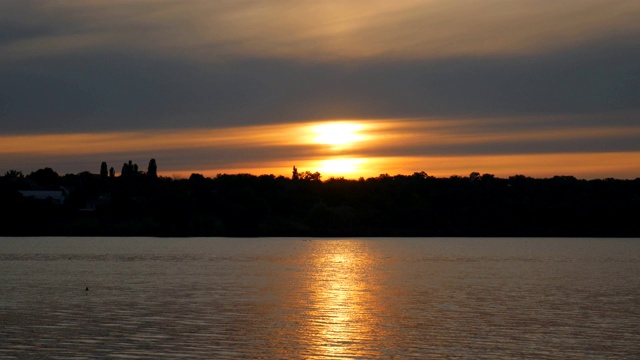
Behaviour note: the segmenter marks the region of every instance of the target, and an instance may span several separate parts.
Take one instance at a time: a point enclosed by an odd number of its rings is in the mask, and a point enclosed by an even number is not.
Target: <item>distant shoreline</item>
[[[208,178],[194,173],[189,179],[171,179],[137,171],[119,177],[85,173],[59,176],[51,170],[22,177],[0,177],[0,193],[7,211],[0,221],[0,236],[38,236],[195,237],[521,237],[558,237],[629,238],[640,237],[640,179],[630,180],[611,179],[581,180],[568,176],[539,179],[518,175],[507,178],[498,178],[490,174],[473,173],[465,177],[438,178],[419,173],[354,180],[336,179],[320,180],[320,173],[301,174],[297,179],[264,175],[236,174]]]

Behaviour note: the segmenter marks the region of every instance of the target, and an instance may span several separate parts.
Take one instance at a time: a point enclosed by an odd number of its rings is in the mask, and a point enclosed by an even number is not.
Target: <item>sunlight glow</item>
[[[313,132],[317,134],[313,141],[318,144],[339,145],[346,145],[361,141],[365,138],[359,133],[362,129],[362,125],[351,123],[326,123],[313,127]]]
[[[319,161],[318,166],[318,171],[326,178],[333,176],[335,177],[344,176],[351,176],[357,174],[361,171],[361,167],[366,161],[366,159],[358,158],[339,158],[337,159],[331,159],[323,160]]]
[[[193,172],[213,177],[221,173],[273,174],[291,177],[294,164],[301,171],[320,172],[323,180],[342,177],[351,179],[374,177],[383,174],[396,175],[424,171],[433,176],[467,175],[471,172],[489,173],[502,177],[518,174],[540,177],[568,174],[583,178],[637,178],[640,173],[640,151],[632,143],[640,134],[640,125],[598,126],[577,126],[582,123],[573,118],[552,117],[517,118],[520,127],[509,128],[513,118],[475,119],[362,119],[209,129],[198,129],[34,135],[0,135],[0,175],[12,169],[27,173],[45,167],[52,167],[61,174],[98,171],[101,160],[118,170],[123,162],[132,160],[142,166],[152,157],[159,163],[159,175],[188,178]],[[617,139],[621,146],[587,152],[583,150],[599,145],[597,138]],[[537,152],[550,143],[557,144],[558,152]],[[541,125],[547,124],[566,123],[562,128]],[[581,116],[581,120],[593,123],[597,120]]]

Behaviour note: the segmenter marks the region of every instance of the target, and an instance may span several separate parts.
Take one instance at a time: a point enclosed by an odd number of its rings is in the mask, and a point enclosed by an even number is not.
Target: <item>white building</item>
[[[55,204],[61,205],[65,203],[67,196],[67,192],[63,190],[19,190],[23,197],[29,198],[33,198],[39,200],[45,200],[49,199]]]

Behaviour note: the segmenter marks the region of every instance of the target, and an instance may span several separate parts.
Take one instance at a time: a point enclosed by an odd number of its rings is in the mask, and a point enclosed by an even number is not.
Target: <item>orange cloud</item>
[[[104,159],[120,157],[118,163],[134,157],[159,157],[160,173],[184,176],[194,172],[212,175],[219,173],[243,173],[289,175],[294,164],[302,171],[320,171],[325,178],[342,176],[351,178],[375,176],[383,173],[404,174],[423,171],[435,176],[466,175],[473,171],[504,176],[520,173],[531,176],[564,174],[595,177],[638,177],[640,172],[640,150],[621,148],[617,150],[605,149],[554,152],[547,149],[547,145],[536,147],[536,143],[553,144],[598,142],[600,138],[607,138],[609,142],[627,141],[640,138],[640,126],[581,127],[577,125],[544,128],[529,124],[527,129],[506,126],[518,119],[401,119],[373,120],[356,119],[215,129],[161,130],[154,131],[16,136],[0,136],[0,163],[7,167],[4,172],[21,164],[53,167],[57,161],[72,165],[75,158],[98,163]],[[75,168],[74,173],[98,167],[93,165],[89,168]]]

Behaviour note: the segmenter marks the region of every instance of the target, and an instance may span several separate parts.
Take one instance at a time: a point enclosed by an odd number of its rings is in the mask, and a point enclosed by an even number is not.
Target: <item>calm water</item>
[[[102,238],[0,238],[0,358],[216,358],[290,359],[337,358],[380,358],[384,359],[435,358],[627,359],[640,357],[640,239],[208,239]]]

